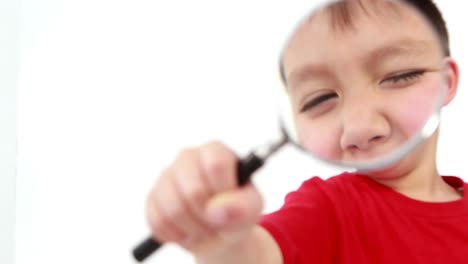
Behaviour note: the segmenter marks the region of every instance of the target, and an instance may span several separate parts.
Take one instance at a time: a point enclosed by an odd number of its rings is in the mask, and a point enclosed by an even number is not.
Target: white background
[[[1,0],[0,3],[0,263],[12,263],[14,260],[14,240],[15,218],[15,193],[16,155],[16,83],[18,71],[19,53],[19,14],[20,10],[19,1],[14,0],[8,1]]]
[[[172,160],[179,149],[185,146],[200,144],[212,139],[222,140],[241,154],[276,135],[275,110],[271,90],[278,86],[276,63],[280,48],[294,21],[311,6],[307,1],[230,1],[80,0],[23,0],[21,4],[21,24],[20,67],[18,87],[18,157],[16,235],[16,264],[45,263],[133,263],[130,254],[131,248],[147,235],[144,206],[146,194],[157,178],[159,170]],[[452,40],[453,55],[459,61],[462,74],[459,93],[455,101],[444,110],[439,152],[440,171],[444,174],[456,174],[468,181],[466,162],[461,151],[467,147],[465,118],[467,97],[464,74],[468,62],[467,41],[462,24],[465,15],[455,1],[437,1],[446,17]],[[338,171],[307,159],[291,148],[284,148],[254,177],[266,200],[265,212],[280,207],[284,194],[296,188],[306,178],[313,175],[329,176]],[[168,245],[152,257],[149,263],[192,263],[191,257],[175,246]]]

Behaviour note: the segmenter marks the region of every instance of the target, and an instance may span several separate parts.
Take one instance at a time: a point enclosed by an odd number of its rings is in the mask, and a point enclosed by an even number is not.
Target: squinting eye
[[[421,76],[424,75],[425,71],[423,70],[415,70],[417,71],[413,71],[401,74],[396,75],[383,80],[382,83],[386,82],[390,82],[394,84],[407,82],[415,80]]]
[[[336,93],[329,93],[317,97],[307,102],[301,107],[300,112],[304,112],[318,106],[324,102],[329,100],[338,96]]]

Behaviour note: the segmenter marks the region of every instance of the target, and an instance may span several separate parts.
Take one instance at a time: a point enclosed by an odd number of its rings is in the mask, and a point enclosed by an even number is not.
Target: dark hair
[[[403,0],[403,2],[406,2],[416,8],[427,20],[433,27],[439,38],[441,42],[445,57],[446,56],[450,56],[449,36],[445,21],[440,11],[436,5],[432,0]]]
[[[433,0],[399,0],[412,6],[423,15],[434,29],[440,41],[445,56],[450,56],[449,36],[445,21],[440,11]],[[329,9],[332,16],[333,23],[337,22],[342,27],[352,26],[352,19],[350,14],[349,5],[349,1],[356,1],[364,12],[368,12],[367,11],[361,0],[344,0],[332,4]],[[287,81],[282,58],[280,58],[279,69],[282,81],[285,85]]]

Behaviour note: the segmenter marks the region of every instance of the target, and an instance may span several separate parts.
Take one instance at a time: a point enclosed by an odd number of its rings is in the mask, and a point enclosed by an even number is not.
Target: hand
[[[203,255],[243,241],[253,229],[261,212],[263,204],[260,194],[251,183],[239,188],[237,182],[237,176],[238,156],[220,142],[213,142],[200,147],[181,151],[174,162],[162,172],[156,184],[148,196],[147,209],[149,222],[154,238],[161,242],[175,242],[196,255]]]

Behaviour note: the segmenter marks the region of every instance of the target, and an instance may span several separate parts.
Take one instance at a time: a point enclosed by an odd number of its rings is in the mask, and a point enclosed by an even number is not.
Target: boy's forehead
[[[414,9],[401,2],[381,0],[373,1],[343,1],[326,6],[311,14],[294,32],[284,51],[283,56],[286,70],[291,62],[295,62],[299,59],[305,59],[312,54],[323,57],[333,48],[344,49],[353,47],[357,48],[356,52],[364,52],[371,49],[375,46],[391,43],[396,44],[399,39],[405,42],[403,46],[409,43],[411,39],[420,43],[425,41],[428,45],[432,45],[442,53],[442,48],[435,32],[425,18]]]
[[[378,18],[381,22],[383,18],[387,19],[389,18],[398,19],[399,13],[399,1],[387,0],[342,0],[340,1],[333,1],[312,13],[309,18],[309,22],[315,19],[327,19],[330,26],[335,30],[355,30],[355,20],[361,18],[367,18],[371,20]]]

